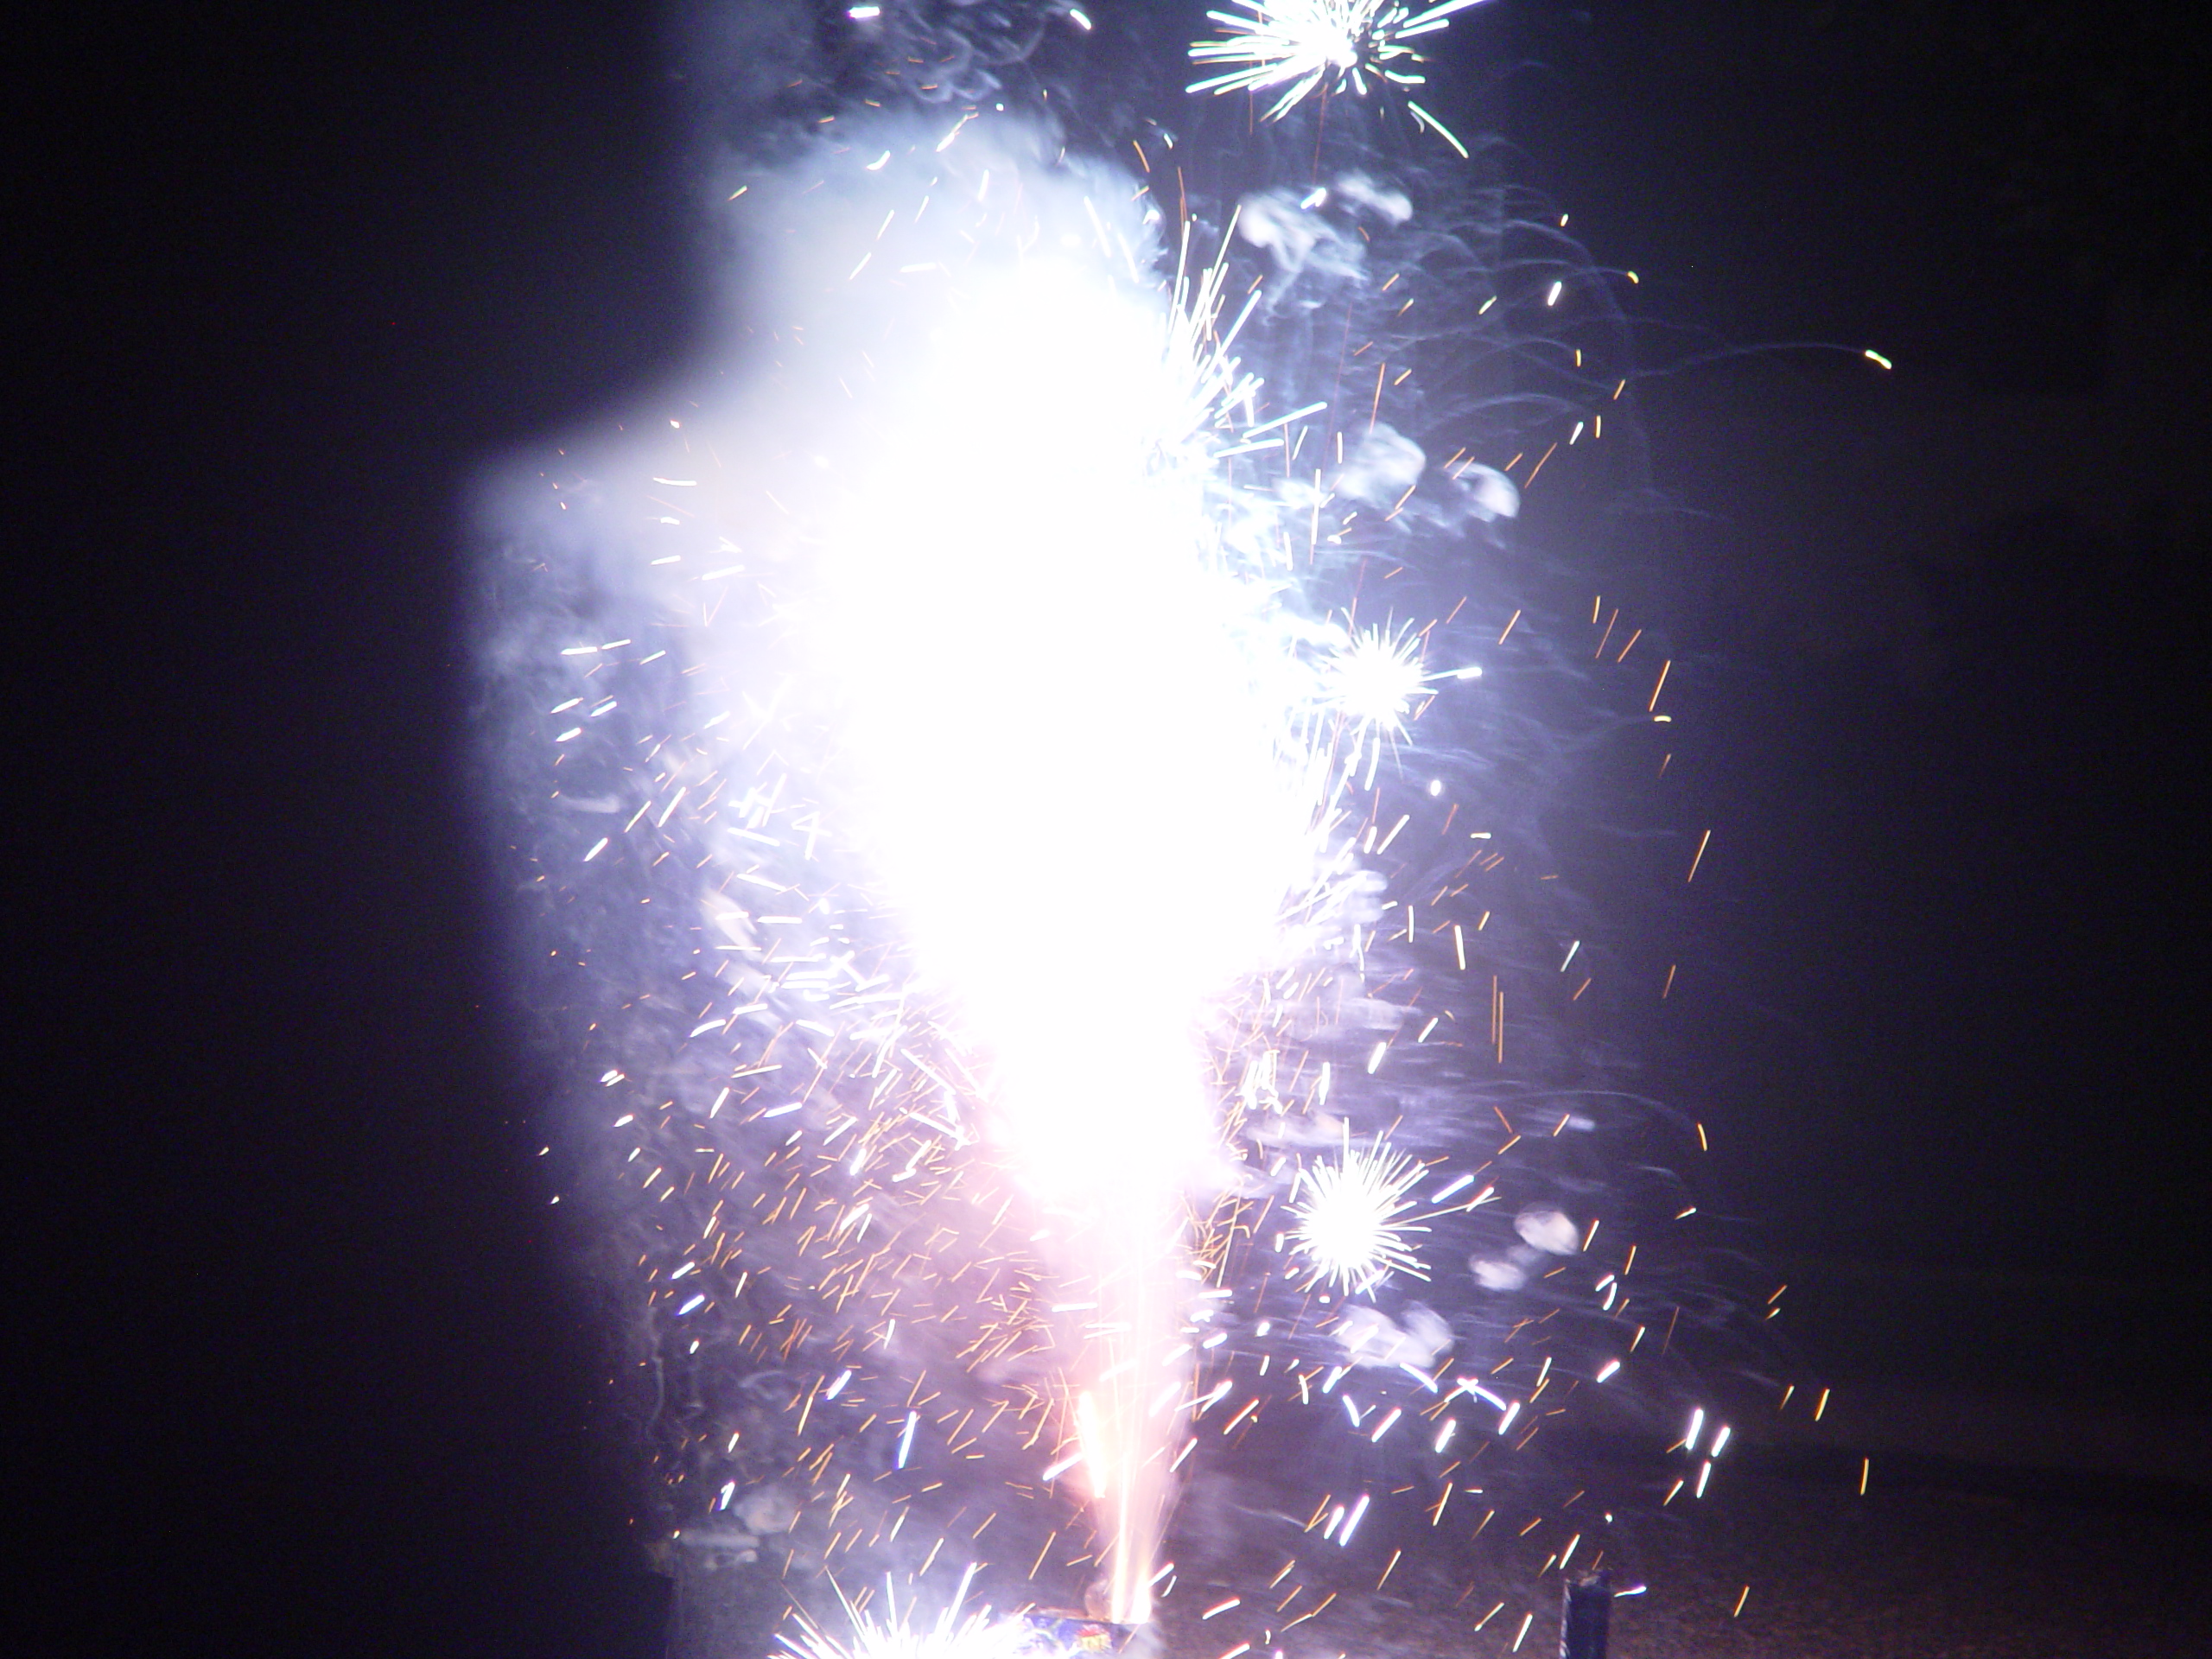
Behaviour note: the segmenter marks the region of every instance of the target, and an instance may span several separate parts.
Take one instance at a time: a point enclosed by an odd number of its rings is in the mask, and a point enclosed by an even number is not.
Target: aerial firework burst
[[[1188,91],[1218,94],[1239,92],[1276,94],[1265,114],[1277,120],[1313,94],[1344,90],[1364,98],[1372,85],[1408,88],[1426,83],[1417,67],[1426,60],[1412,41],[1446,29],[1451,16],[1478,3],[1480,0],[1450,0],[1421,9],[1397,0],[1231,0],[1243,12],[1209,11],[1208,16],[1224,29],[1225,38],[1192,44],[1189,56],[1198,64],[1230,66],[1192,85]],[[1408,110],[1465,155],[1461,143],[1425,110],[1408,101]]]
[[[1669,1350],[1688,1301],[1654,1221],[1686,1209],[1669,1179],[1616,1173],[1599,1136],[1639,1111],[1584,1020],[1625,975],[1566,898],[1540,820],[1568,749],[1542,688],[1571,685],[1592,735],[1662,770],[1664,726],[1633,628],[1593,607],[1589,643],[1527,620],[1510,559],[1522,491],[1598,449],[1618,398],[1602,288],[1544,219],[1422,178],[1377,178],[1363,138],[1337,123],[1319,185],[1230,190],[1191,138],[1132,137],[1135,173],[1086,149],[1009,86],[1034,41],[1020,8],[976,7],[975,35],[931,46],[920,9],[855,19],[900,47],[868,60],[872,96],[744,163],[717,194],[743,257],[745,312],[708,377],[612,446],[531,464],[501,493],[486,601],[487,688],[505,830],[541,963],[526,995],[575,1089],[573,1169],[628,1341],[613,1382],[655,1468],[647,1528],[686,1571],[727,1573],[803,1610],[798,1646],[821,1659],[998,1639],[965,1601],[1078,1605],[1134,1625],[1183,1581],[1238,1582],[1252,1549],[1323,1606],[1356,1570],[1530,1596],[1577,1548],[1504,1560],[1562,1494],[1529,1446],[1567,1400],[1628,1370],[1675,1419]],[[1358,74],[1461,8],[1313,7],[1343,22]],[[1433,1534],[1433,1568],[1367,1558]]]

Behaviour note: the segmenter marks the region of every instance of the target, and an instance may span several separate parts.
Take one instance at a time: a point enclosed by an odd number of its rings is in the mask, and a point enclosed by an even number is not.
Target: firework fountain
[[[1054,1605],[1140,1627],[1179,1583],[1255,1587],[1247,1646],[1274,1644],[1358,1587],[1454,1591],[1472,1623],[1598,1557],[1651,1471],[1573,1495],[1532,1440],[1582,1395],[1603,1422],[1650,1427],[1700,1495],[1719,1445],[1681,1418],[1664,1351],[1691,1300],[1646,1222],[1684,1209],[1670,1179],[1611,1172],[1606,1131],[1643,1119],[1576,1019],[1617,956],[1587,937],[1543,836],[1567,753],[1610,743],[1663,767],[1662,664],[1599,605],[1588,644],[1523,620],[1512,533],[1524,489],[1621,437],[1618,314],[1559,225],[1470,166],[1468,144],[1418,102],[1423,45],[1470,3],[1245,3],[1194,47],[1185,131],[1085,105],[1079,55],[1109,20],[1066,5],[852,6],[801,54],[804,114],[761,115],[718,183],[734,320],[706,373],[623,433],[512,468],[493,491],[484,616],[494,790],[531,922],[527,1001],[574,1095],[565,1183],[626,1344],[610,1382],[652,1467],[641,1531],[671,1560],[749,1586],[809,1649],[971,1650],[1033,1639],[989,1615]]]

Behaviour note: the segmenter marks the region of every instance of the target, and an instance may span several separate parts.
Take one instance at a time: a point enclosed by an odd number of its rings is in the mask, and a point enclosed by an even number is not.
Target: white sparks
[[[1427,1172],[1421,1162],[1381,1142],[1370,1149],[1355,1148],[1347,1141],[1338,1160],[1301,1169],[1293,1185],[1292,1207],[1299,1220],[1293,1236],[1295,1249],[1305,1259],[1314,1281],[1357,1294],[1370,1290],[1397,1271],[1426,1281],[1426,1269],[1410,1246],[1410,1236],[1427,1230],[1402,1218],[1416,1206],[1408,1194]]]
[[[779,1634],[779,1642],[798,1659],[1001,1659],[1014,1653],[1029,1632],[1020,1620],[995,1618],[988,1608],[962,1617],[957,1601],[933,1621],[920,1622],[899,1611],[887,1580],[885,1605],[881,1616],[855,1607],[839,1592],[849,1625],[849,1634],[836,1635],[803,1611],[794,1613],[797,1632]]]
[[[1277,120],[1310,95],[1349,90],[1363,98],[1374,82],[1408,87],[1425,84],[1417,69],[1426,60],[1410,41],[1443,29],[1452,16],[1478,3],[1479,0],[1449,0],[1418,10],[1402,0],[1230,0],[1240,11],[1212,10],[1206,15],[1224,29],[1224,38],[1194,43],[1189,50],[1192,62],[1221,69],[1188,86],[1190,92],[1281,92],[1265,115]],[[1419,116],[1465,155],[1464,148],[1424,111]]]
[[[1403,735],[1408,712],[1427,684],[1421,658],[1421,640],[1408,625],[1392,631],[1376,626],[1351,635],[1327,663],[1326,690],[1332,706],[1351,722],[1359,734]]]

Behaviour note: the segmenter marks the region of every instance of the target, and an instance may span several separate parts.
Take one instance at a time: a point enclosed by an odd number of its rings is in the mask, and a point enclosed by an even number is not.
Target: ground
[[[2201,1488],[2139,1481],[2050,1481],[1925,1462],[1898,1465],[1858,1495],[1855,1467],[1832,1459],[1794,1470],[1738,1471],[1729,1489],[1707,1501],[1688,1525],[1645,1536],[1625,1583],[1648,1582],[1647,1593],[1616,1600],[1611,1653],[1629,1659],[2050,1659],[2062,1655],[2175,1654],[2207,1650],[2199,1565],[2212,1541],[2212,1494]],[[1556,1588],[1522,1629],[1525,1605],[1516,1603],[1476,1630],[1487,1602],[1442,1614],[1375,1598],[1300,1627],[1294,1658],[1487,1659],[1490,1655],[1557,1653],[1559,1638]],[[1201,1623],[1205,1599],[1178,1594],[1166,1624],[1169,1659],[1215,1659],[1261,1634],[1223,1616]]]

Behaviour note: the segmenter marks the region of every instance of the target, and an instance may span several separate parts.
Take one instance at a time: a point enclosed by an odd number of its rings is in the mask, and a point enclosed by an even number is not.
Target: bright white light
[[[798,1659],[1011,1659],[1030,1632],[1020,1620],[994,1618],[988,1609],[961,1618],[956,1606],[930,1622],[917,1622],[911,1609],[902,1617],[891,1598],[888,1582],[884,1612],[879,1618],[873,1610],[863,1611],[845,1602],[849,1633],[837,1636],[803,1611],[794,1614],[798,1631],[779,1633],[779,1642]]]
[[[1191,92],[1283,90],[1265,116],[1276,120],[1314,92],[1334,92],[1346,88],[1364,97],[1371,78],[1408,86],[1421,85],[1425,78],[1413,70],[1424,60],[1408,41],[1444,29],[1450,16],[1477,3],[1478,0],[1450,0],[1419,10],[1402,0],[1229,0],[1244,14],[1211,10],[1207,15],[1224,30],[1225,38],[1192,44],[1189,55],[1197,63],[1228,67],[1188,86]]]
[[[1174,1439],[1189,1368],[1170,1286],[1184,1261],[1185,1195],[1220,1156],[1205,1033],[1217,999],[1302,948],[1281,921],[1320,880],[1335,734],[1312,619],[1288,615],[1273,494],[1234,510],[1235,476],[1214,454],[1252,417],[1258,393],[1217,336],[1224,265],[1167,258],[1124,180],[1046,161],[1058,148],[1018,124],[979,116],[927,145],[889,128],[836,181],[868,207],[819,207],[818,236],[788,243],[805,352],[761,448],[778,458],[761,494],[775,511],[747,557],[777,571],[775,642],[741,618],[715,640],[732,683],[767,649],[791,652],[791,696],[824,742],[806,769],[873,911],[895,936],[959,1063],[961,1098],[1051,1224],[1048,1268],[1071,1316],[1057,1325],[1079,1461],[1064,1470],[1098,1509],[1108,1603],[1123,1623],[1147,1618]]]
[[[1306,1260],[1314,1281],[1359,1294],[1373,1288],[1397,1271],[1425,1281],[1427,1273],[1409,1244],[1411,1236],[1427,1230],[1402,1218],[1417,1206],[1408,1194],[1427,1172],[1421,1161],[1380,1143],[1370,1149],[1345,1146],[1338,1161],[1302,1168],[1294,1184],[1291,1204],[1298,1220],[1293,1236],[1295,1249]]]
[[[1196,1027],[1206,1000],[1271,959],[1281,904],[1311,869],[1314,804],[1291,748],[1279,654],[1253,648],[1255,588],[1223,568],[1197,428],[1212,399],[1198,326],[1096,245],[971,265],[949,302],[913,322],[928,343],[878,385],[871,431],[857,435],[841,510],[818,558],[822,683],[836,688],[868,849],[927,964],[957,995],[997,1072],[999,1103],[1030,1176],[1047,1189],[1094,1192],[1119,1180],[1172,1179],[1203,1156],[1211,1131]],[[1357,654],[1338,681],[1367,720],[1391,695]]]
[[[1351,635],[1329,661],[1327,687],[1332,703],[1364,734],[1379,731],[1395,736],[1403,734],[1406,715],[1427,686],[1421,658],[1421,639],[1408,626],[1391,632],[1377,626]]]

